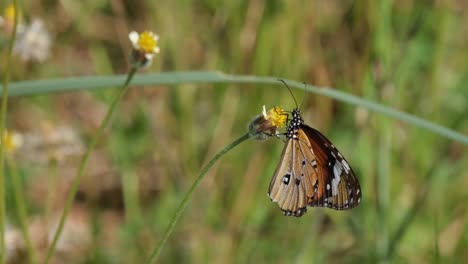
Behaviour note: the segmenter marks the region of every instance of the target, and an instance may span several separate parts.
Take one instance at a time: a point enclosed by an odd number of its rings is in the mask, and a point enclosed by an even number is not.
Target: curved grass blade
[[[319,87],[281,78],[291,87],[302,89],[347,103],[363,107],[368,109],[425,129],[445,137],[462,143],[468,146],[468,136],[462,134],[442,126],[418,117],[369,100],[358,97],[338,90],[325,87]],[[131,85],[135,86],[148,85],[171,85],[187,83],[242,83],[261,84],[282,85],[278,77],[271,77],[240,75],[232,75],[211,71],[192,71],[190,72],[177,72],[155,73],[141,75],[137,75],[132,81]],[[117,86],[124,81],[126,75],[116,75],[114,76],[79,77],[63,79],[55,79],[17,82],[10,85],[9,96],[21,96],[45,94],[83,90],[92,90],[108,88]]]

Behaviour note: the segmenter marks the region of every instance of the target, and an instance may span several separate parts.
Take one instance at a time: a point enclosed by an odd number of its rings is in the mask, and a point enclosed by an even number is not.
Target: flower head
[[[15,6],[11,4],[5,9],[4,15],[5,19],[9,21],[14,21],[15,10]]]
[[[160,49],[158,45],[159,36],[150,31],[145,31],[140,34],[135,31],[129,32],[129,38],[132,44],[133,48],[131,59],[132,65],[135,67],[146,67],[150,65],[155,54],[159,53]]]
[[[5,131],[4,133],[4,137],[5,151],[9,153],[11,153],[18,149],[22,144],[23,143],[22,136],[18,133]]]
[[[30,25],[26,25],[23,30],[19,31],[18,37],[14,44],[14,53],[18,54],[24,61],[34,61],[43,62],[49,57],[51,44],[51,40],[49,32],[46,29],[42,20],[38,19],[34,19]]]
[[[2,18],[0,15],[0,27],[3,27],[4,32],[11,32],[13,28],[15,13],[15,7],[12,3],[5,8],[4,13]],[[21,30],[23,26],[21,23],[22,15],[20,11],[21,10],[17,10],[18,20],[18,31],[22,31]]]
[[[267,112],[265,106],[263,106],[263,110],[262,113],[265,119],[269,121],[272,125],[280,128],[284,126],[285,126],[287,119],[288,116],[281,107],[277,106],[274,107]]]
[[[277,128],[285,126],[288,116],[281,107],[276,106],[271,109],[267,112],[265,106],[263,108],[262,115],[256,116],[253,121],[249,125],[249,132],[250,136],[254,138],[259,140],[263,140],[267,139],[272,136],[280,134],[278,133]]]

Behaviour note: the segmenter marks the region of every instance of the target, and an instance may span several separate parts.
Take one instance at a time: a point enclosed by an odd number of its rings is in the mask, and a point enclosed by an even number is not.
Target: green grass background
[[[468,5],[462,1],[275,1],[118,1],[22,1],[25,19],[41,17],[53,35],[52,56],[43,64],[22,62],[17,56],[12,67],[12,82],[17,81],[126,73],[130,47],[128,31],[149,29],[159,34],[161,51],[148,72],[216,70],[232,74],[276,76],[340,90],[419,116],[466,135],[468,130]],[[382,263],[463,263],[468,261],[467,211],[466,206],[468,180],[466,146],[406,123],[325,97],[294,90],[307,123],[326,134],[347,158],[361,182],[364,201],[354,210],[341,212],[312,208],[301,218],[285,217],[266,195],[270,179],[279,160],[283,143],[275,138],[265,142],[247,141],[229,153],[213,168],[195,193],[162,254],[160,263]],[[179,203],[203,165],[219,150],[245,132],[248,122],[261,111],[262,105],[280,105],[287,109],[295,107],[294,100],[282,85],[188,83],[179,85],[158,85],[132,89],[125,97],[108,132],[93,156],[70,218],[84,224],[89,239],[82,241],[72,236],[79,245],[55,257],[57,263],[142,263],[157,243]],[[45,122],[53,128],[65,125],[72,128],[86,143],[93,134],[114,89],[11,98],[7,126],[28,134],[40,130]],[[17,154],[16,161],[25,182],[30,219],[39,220],[46,217],[46,200],[39,193],[56,193],[54,211],[58,212],[80,156],[46,166]],[[17,225],[12,198],[12,189],[8,189],[7,217],[11,226]],[[46,252],[44,245],[37,245],[39,258]],[[5,60],[6,52],[2,49],[0,60]],[[37,159],[50,155],[45,151]]]

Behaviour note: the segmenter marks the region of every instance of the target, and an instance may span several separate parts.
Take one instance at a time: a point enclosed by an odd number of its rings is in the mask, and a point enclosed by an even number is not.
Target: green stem
[[[385,120],[381,120],[379,130],[380,130],[379,141],[378,165],[377,184],[377,212],[379,221],[378,222],[378,239],[376,244],[379,257],[379,263],[388,263],[389,257],[387,252],[389,241],[388,226],[388,222],[390,203],[389,183],[390,159],[390,149],[391,137],[389,120],[383,119]]]
[[[31,239],[28,226],[28,218],[26,204],[24,197],[25,197],[23,190],[22,182],[14,159],[10,157],[7,160],[10,170],[14,195],[16,203],[16,207],[21,229],[23,234],[24,240],[26,243],[28,253],[29,263],[37,263],[36,259],[33,245]]]
[[[45,217],[47,225],[51,224],[51,219],[52,211],[54,206],[54,202],[56,197],[58,176],[58,161],[54,158],[50,157],[49,159],[48,166],[48,186],[47,191],[45,213]]]
[[[87,165],[90,155],[93,151],[97,143],[101,137],[105,129],[109,123],[111,119],[112,115],[121,99],[128,89],[129,84],[137,69],[138,68],[133,67],[129,73],[125,82],[121,88],[115,96],[107,112],[105,117],[92,140],[89,145],[87,150],[84,155],[79,166],[78,171],[71,188],[71,191],[67,199],[58,227],[56,231],[51,245],[48,251],[47,256],[44,262],[47,264],[55,250],[57,243],[62,231],[67,217],[71,208],[74,198],[77,192],[79,187],[80,181]]]
[[[419,212],[424,206],[433,183],[433,178],[435,177],[437,170],[437,165],[446,163],[450,162],[445,158],[449,155],[446,155],[447,151],[439,151],[442,155],[434,160],[432,163],[433,165],[428,170],[428,172],[423,181],[425,184],[420,187],[412,206],[404,215],[402,218],[389,242],[387,252],[388,256],[387,257],[388,259],[395,254],[396,249],[416,217]]]
[[[5,201],[5,173],[4,171],[5,147],[4,141],[6,117],[8,97],[8,87],[10,71],[11,59],[12,52],[14,43],[16,36],[17,25],[18,19],[18,8],[17,1],[13,0],[14,14],[14,19],[12,35],[11,36],[8,47],[8,51],[5,62],[5,70],[3,84],[1,105],[0,118],[0,264],[5,264],[5,254],[6,250],[5,243],[6,206]]]
[[[164,233],[157,246],[152,252],[151,256],[146,263],[155,263],[169,237],[174,230],[175,226],[187,205],[189,200],[193,193],[209,170],[222,156],[235,147],[244,141],[250,138],[249,133],[246,133],[228,145],[214,156],[208,163],[205,167],[203,167],[198,176],[192,185],[177,209]]]
[[[139,184],[137,175],[132,171],[126,168],[122,174],[122,180],[123,196],[125,212],[125,219],[128,224],[133,223],[131,224],[140,223],[141,216],[139,208],[138,189],[138,184]]]

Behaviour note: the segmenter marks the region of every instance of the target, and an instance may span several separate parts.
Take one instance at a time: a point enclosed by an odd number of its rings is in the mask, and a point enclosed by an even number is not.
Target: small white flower
[[[14,52],[20,56],[25,61],[34,61],[43,62],[49,57],[51,44],[51,40],[49,32],[46,29],[42,20],[38,19],[34,19],[30,25],[24,26],[24,29],[18,31],[18,37],[14,45]]]
[[[129,32],[129,38],[131,43],[133,47],[132,58],[132,62],[135,66],[140,67],[145,67],[150,65],[155,54],[160,52],[160,48],[157,46],[159,38],[159,36],[149,31],[145,31],[140,34],[135,31]]]

